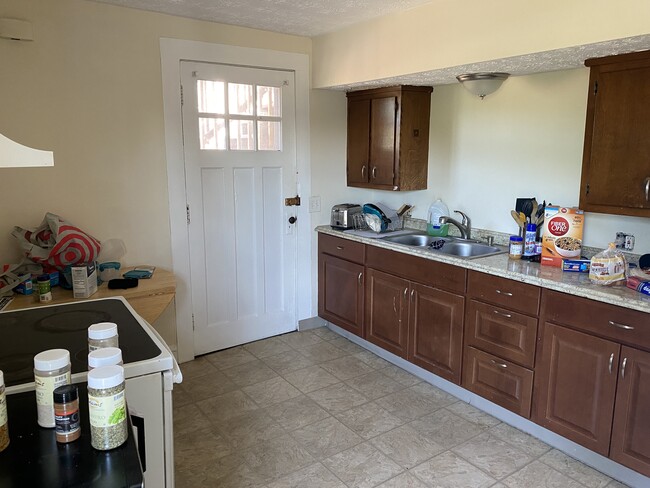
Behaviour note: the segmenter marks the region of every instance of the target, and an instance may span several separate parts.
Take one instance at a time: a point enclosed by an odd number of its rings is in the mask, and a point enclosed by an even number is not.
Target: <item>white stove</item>
[[[87,375],[87,327],[97,322],[114,322],[118,325],[119,343],[123,357],[126,380],[126,394],[145,477],[145,487],[174,488],[172,395],[173,384],[182,382],[182,376],[179,367],[164,341],[150,325],[136,313],[123,297],[105,299],[80,301],[67,304],[33,308],[16,311],[0,313],[0,369],[5,373],[6,393],[10,394],[33,390],[33,356],[45,349],[63,348],[71,352],[72,383],[85,383]]]

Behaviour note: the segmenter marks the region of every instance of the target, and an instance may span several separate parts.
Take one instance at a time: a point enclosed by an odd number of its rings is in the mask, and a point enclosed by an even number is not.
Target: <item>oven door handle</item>
[[[137,447],[143,473],[145,473],[147,468],[146,464],[145,427],[145,421],[144,417],[134,414],[130,414],[132,425],[136,428],[137,436]]]

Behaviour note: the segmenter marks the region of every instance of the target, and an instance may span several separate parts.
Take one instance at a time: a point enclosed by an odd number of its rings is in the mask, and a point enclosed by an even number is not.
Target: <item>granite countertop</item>
[[[317,232],[347,239],[363,243],[461,267],[530,284],[557,291],[587,298],[643,312],[650,313],[650,296],[644,295],[620,285],[616,286],[595,285],[590,282],[587,273],[564,272],[559,268],[542,265],[526,261],[509,259],[507,253],[470,260],[434,252],[427,249],[408,246],[384,241],[380,238],[369,238],[333,229],[328,224],[316,228]]]

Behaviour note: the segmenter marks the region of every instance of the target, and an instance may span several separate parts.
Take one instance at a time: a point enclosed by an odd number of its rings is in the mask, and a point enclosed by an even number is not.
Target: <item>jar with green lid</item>
[[[10,441],[9,437],[8,424],[8,419],[7,412],[5,391],[4,376],[2,371],[0,369],[0,452],[1,452],[8,447]]]
[[[92,447],[99,450],[109,450],[118,447],[126,442],[128,435],[128,427],[125,392],[124,369],[120,366],[115,365],[99,367],[88,372],[88,391],[89,415]]]
[[[55,427],[55,420],[53,402],[53,392],[57,387],[71,383],[71,372],[70,355],[68,351],[64,349],[52,349],[37,354],[34,358],[34,372],[36,396],[37,408],[37,421],[40,426],[46,428],[51,428]]]
[[[117,324],[110,322],[102,322],[91,325],[88,329],[88,336],[89,352],[102,348],[109,347],[119,347],[119,341]]]

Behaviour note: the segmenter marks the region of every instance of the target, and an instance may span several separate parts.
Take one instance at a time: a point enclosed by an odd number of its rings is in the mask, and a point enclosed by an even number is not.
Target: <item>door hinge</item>
[[[190,214],[190,208],[189,204],[186,204],[186,216],[187,224],[189,225],[191,221]]]
[[[195,329],[195,323],[194,314],[192,314],[192,327],[194,331]]]
[[[183,85],[180,85],[180,96],[181,106],[183,106],[184,102],[184,98]]]
[[[587,196],[590,192],[590,184],[586,184],[586,194]]]
[[[597,94],[598,90],[598,81],[595,81],[594,84],[594,94]]]

